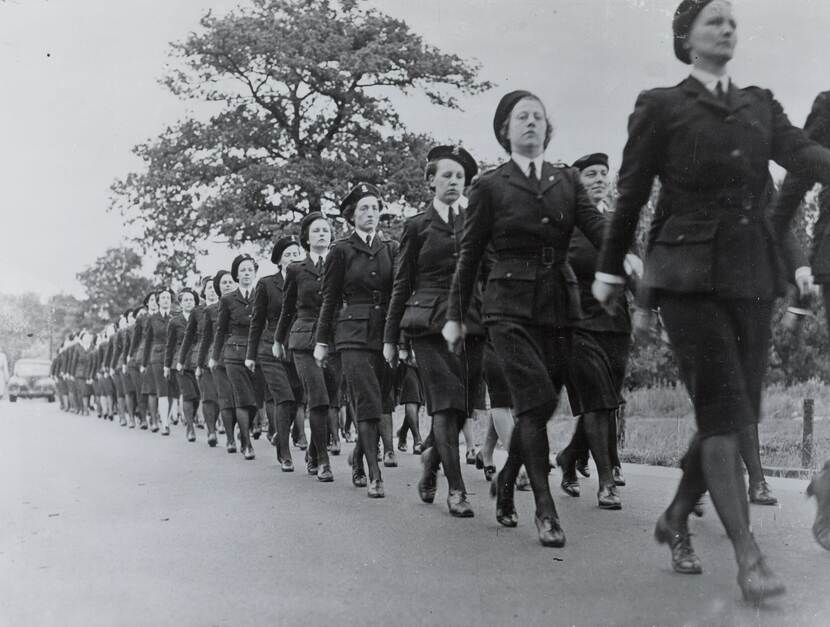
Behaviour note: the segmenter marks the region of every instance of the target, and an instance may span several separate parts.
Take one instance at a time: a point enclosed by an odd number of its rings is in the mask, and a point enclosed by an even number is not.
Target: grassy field
[[[620,452],[623,461],[676,467],[694,431],[693,409],[684,388],[680,386],[637,390],[627,394],[625,443]],[[830,387],[820,382],[813,381],[791,387],[771,386],[765,392],[763,403],[763,419],[760,425],[761,459],[765,466],[801,468],[802,416],[803,399],[814,398],[815,406],[813,469],[819,467],[830,457]],[[573,430],[574,421],[567,403],[563,404],[549,425],[552,446],[556,450],[568,441]]]

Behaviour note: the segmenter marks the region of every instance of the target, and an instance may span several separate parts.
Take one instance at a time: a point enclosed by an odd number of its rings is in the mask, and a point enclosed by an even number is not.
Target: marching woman
[[[411,431],[413,438],[412,454],[419,455],[423,452],[423,443],[420,432],[419,421],[420,408],[424,403],[424,397],[416,360],[410,346],[400,347],[399,356],[399,365],[397,371],[397,377],[398,405],[402,405],[404,409],[404,420],[396,434],[398,439],[397,449],[402,452],[406,451],[407,434]]]
[[[207,442],[210,447],[215,447],[217,443],[216,425],[219,412],[217,392],[213,376],[207,365],[207,356],[212,337],[212,320],[208,314],[208,308],[213,307],[213,311],[218,311],[218,294],[213,287],[213,280],[210,276],[202,282],[201,298],[205,301],[205,305],[197,305],[193,310],[188,320],[181,346],[177,358],[177,372],[182,373],[192,373],[198,385],[198,395],[208,434]]]
[[[235,418],[239,427],[242,452],[247,461],[255,458],[250,435],[250,427],[256,415],[259,404],[252,375],[244,366],[252,311],[253,285],[256,277],[257,265],[253,257],[247,254],[237,255],[232,263],[230,275],[233,280],[238,283],[238,288],[230,293],[223,295],[219,302],[219,311],[209,366],[213,369],[221,358],[224,362],[225,369],[233,391]],[[229,435],[229,442],[233,435]]]
[[[161,435],[170,436],[169,416],[171,393],[169,377],[165,375],[164,360],[167,336],[167,326],[171,317],[171,307],[174,296],[172,291],[167,287],[157,292],[158,311],[150,315],[145,331],[146,337],[142,364],[144,369],[152,372],[152,380],[156,397],[156,408],[162,424]],[[156,425],[154,431],[158,430]]]
[[[127,406],[127,392],[126,355],[129,350],[128,342],[129,338],[128,319],[129,309],[120,315],[116,334],[114,338],[114,352],[111,360],[113,377],[116,387],[117,404],[120,417],[120,425],[126,427],[129,423],[130,428],[134,428],[134,419]]]
[[[98,334],[96,339],[95,362],[95,376],[98,383],[98,389],[100,410],[97,417],[101,418],[108,419],[110,410],[109,403],[108,391],[104,374],[104,365],[107,344],[106,337],[106,328]]]
[[[80,351],[76,360],[73,374],[77,388],[77,394],[80,400],[81,415],[89,415],[89,401],[92,390],[91,382],[94,365],[94,335],[85,330],[81,335]]]
[[[141,344],[139,356],[139,371],[143,378],[141,390],[147,399],[147,416],[151,432],[158,432],[160,428],[159,424],[158,399],[153,373],[147,362],[145,365],[145,354],[149,349],[149,330],[152,319],[158,311],[158,298],[159,292],[153,291],[144,298],[144,304],[147,309],[147,313],[143,319]]]
[[[116,332],[115,325],[111,323],[106,326],[105,333],[104,353],[102,365],[104,388],[104,392],[108,409],[107,416],[112,422],[117,409],[117,391],[113,377],[112,359],[115,351],[114,345]]]
[[[254,293],[245,364],[254,375],[263,378],[273,405],[273,411],[269,413],[269,431],[276,439],[276,454],[283,470],[292,465],[289,441],[290,426],[297,413],[295,400],[284,359],[275,357],[273,348],[274,336],[283,306],[286,278],[284,272],[286,267],[301,255],[299,244],[295,237],[281,237],[272,248],[271,261],[279,267],[278,273],[261,278],[257,283]]]
[[[94,398],[96,414],[100,419],[103,413],[102,400],[102,387],[101,382],[98,376],[98,372],[100,367],[100,359],[98,350],[100,334],[93,334],[90,347],[91,361],[90,365],[92,394]]]
[[[464,218],[459,202],[464,190],[479,170],[474,159],[466,150],[457,146],[436,146],[428,153],[426,175],[429,186],[434,192],[434,199],[427,209],[406,221],[397,258],[394,283],[384,335],[384,357],[391,366],[398,360],[398,338],[402,330],[411,342],[417,360],[426,398],[427,411],[432,417],[433,446],[422,453],[423,475],[418,485],[419,496],[426,504],[434,501],[439,463],[443,467],[449,487],[447,502],[450,514],[457,517],[472,517],[474,513],[469,503],[461,471],[458,434],[473,411],[474,401],[481,377],[484,332],[477,302],[465,318],[466,336],[460,352],[450,352],[440,332],[445,320],[449,291],[456,265]]]
[[[573,228],[577,225],[597,247],[601,244],[605,221],[588,197],[574,169],[558,167],[544,161],[544,151],[554,131],[541,101],[528,91],[513,91],[501,98],[494,119],[494,131],[499,142],[511,155],[511,160],[479,178],[471,189],[460,254],[449,297],[449,307],[443,333],[452,350],[462,343],[479,265],[489,245],[494,259],[485,288],[483,314],[495,352],[504,370],[518,421],[511,441],[508,462],[498,475],[495,488],[497,521],[506,526],[516,526],[518,518],[513,501],[514,484],[521,464],[525,465],[536,502],[536,523],[539,539],[544,546],[562,547],[566,541],[548,485],[549,449],[546,426],[557,405],[566,378],[571,340],[569,322],[580,316],[579,297],[574,275],[565,256]]]
[[[235,437],[236,423],[236,414],[233,390],[226,368],[224,358],[220,352],[217,361],[211,363],[211,357],[216,335],[220,304],[218,299],[234,292],[237,286],[229,271],[221,270],[213,277],[213,286],[218,301],[206,308],[205,335],[206,340],[200,349],[200,355],[207,351],[200,359],[207,362],[209,371],[212,375],[216,389],[218,405],[226,436],[226,449],[229,454],[237,453]]]
[[[183,418],[185,423],[187,441],[194,442],[196,438],[194,421],[200,398],[197,380],[193,369],[185,369],[182,364],[189,363],[189,355],[181,356],[181,349],[184,341],[186,329],[193,314],[193,310],[199,303],[199,297],[192,288],[184,288],[179,292],[178,299],[180,307],[180,312],[173,316],[168,324],[164,359],[164,373],[166,378],[170,380],[174,366],[181,398]]]
[[[375,186],[368,183],[358,183],[340,203],[341,214],[355,229],[350,236],[335,243],[325,261],[322,285],[322,302],[316,332],[314,357],[320,367],[327,367],[328,355],[336,351],[340,355],[342,374],[355,410],[359,434],[353,468],[359,467],[361,454],[365,454],[369,472],[368,497],[381,498],[385,496],[383,483],[378,461],[378,442],[380,423],[391,416],[394,401],[392,393],[393,375],[383,358],[383,333],[393,277],[394,252],[393,243],[383,240],[376,232],[382,205],[381,194]],[[386,454],[394,460],[394,452],[387,449]]]
[[[622,390],[631,340],[631,324],[627,299],[621,297],[609,315],[591,294],[598,251],[577,228],[571,239],[568,258],[579,282],[583,319],[574,322],[573,351],[570,373],[571,388],[579,392],[569,397],[572,412],[578,418],[575,432],[570,444],[557,455],[556,462],[562,470],[561,488],[570,496],[580,496],[580,489],[576,473],[577,460],[586,455],[589,448],[597,467],[599,484],[598,504],[601,509],[621,509],[622,503],[616,486],[624,484],[617,449],[617,414],[623,403]],[[608,189],[608,155],[594,152],[579,159],[573,165],[580,173],[580,178],[590,197],[600,211],[607,213],[606,197]],[[627,259],[638,268],[641,262],[632,255]]]
[[[326,482],[333,481],[327,448],[329,436],[333,434],[339,450],[338,426],[339,422],[340,356],[335,352],[329,352],[326,368],[316,365],[313,355],[315,331],[322,302],[321,288],[324,267],[332,239],[331,225],[321,212],[313,212],[302,218],[299,242],[308,254],[303,261],[289,265],[286,270],[284,301],[274,336],[274,351],[277,359],[284,359],[287,354],[291,354],[303,387],[308,409],[311,432],[309,459],[317,464],[317,481]],[[277,424],[278,455],[282,454],[282,470],[290,472],[293,468],[289,447],[288,448],[290,415]]]
[[[144,325],[147,318],[147,309],[144,305],[135,309],[132,314],[134,321],[130,343],[130,349],[128,357],[128,373],[132,381],[132,388],[135,394],[134,404],[136,417],[139,421],[139,427],[144,430],[148,429],[147,418],[147,395],[144,391],[143,384],[143,377],[140,371],[140,364],[144,346],[143,341]]]
[[[647,202],[655,176],[661,179],[661,192],[647,250],[644,284],[660,311],[684,381],[693,402],[698,431],[686,455],[683,474],[675,497],[656,524],[655,539],[669,545],[675,571],[698,574],[703,570],[689,540],[687,520],[698,499],[707,489],[736,552],[739,585],[745,599],[757,602],[785,591],[784,583],[770,570],[750,530],[746,487],[740,466],[738,432],[759,421],[763,378],[767,362],[773,298],[782,293],[786,279],[778,248],[786,240],[789,223],[782,219],[770,230],[764,212],[771,159],[797,175],[830,184],[830,152],[809,140],[802,130],[793,127],[770,92],[757,87],[737,88],[726,71],[736,45],[736,23],[731,4],[723,0],[683,0],[673,19],[674,53],[684,63],[694,65],[690,76],[677,86],[641,92],[630,119],[628,139],[619,176],[617,205],[599,259],[593,295],[610,310],[624,289],[623,257],[632,242],[641,207]],[[795,279],[803,294],[812,287],[811,276]]]
[[[131,361],[131,356],[133,352],[132,342],[135,323],[135,309],[129,309],[125,312],[126,322],[126,327],[120,361],[123,362],[121,368],[124,390],[125,408],[128,418],[129,427],[132,429],[136,426],[135,421],[139,417],[137,399],[138,395],[134,380],[130,369]]]

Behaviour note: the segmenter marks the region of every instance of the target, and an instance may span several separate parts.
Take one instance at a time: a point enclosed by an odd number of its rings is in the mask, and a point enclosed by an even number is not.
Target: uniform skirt
[[[116,388],[113,379],[110,375],[105,375],[102,382],[103,394],[108,396],[115,397],[116,395]]]
[[[571,329],[564,327],[534,325],[506,320],[488,321],[489,335],[499,362],[502,366],[516,417],[535,410],[543,409],[552,413],[558,404],[562,388],[567,380],[568,362],[571,352]]]
[[[141,393],[143,381],[140,371],[138,366],[130,365],[128,368],[128,375],[131,381],[130,386],[130,391],[138,395]]]
[[[142,375],[141,388],[141,393],[144,395],[156,395],[155,386],[155,382],[153,374],[151,367],[147,367]]]
[[[397,405],[416,404],[420,405],[424,404],[424,399],[418,370],[416,366],[401,362],[398,367],[396,374]]]
[[[305,396],[304,386],[292,357],[289,361],[284,362],[286,371],[295,401],[298,405],[307,403]],[[338,380],[339,378],[339,369],[338,371]],[[338,368],[340,362],[338,360]]]
[[[224,365],[217,365],[212,374],[217,393],[217,398],[220,410],[235,409],[235,404],[232,386],[226,370],[226,366]]]
[[[285,402],[292,402],[295,400],[293,391],[286,367],[286,363],[277,360],[272,356],[266,360],[261,353],[258,357],[257,370],[261,370],[262,383],[267,391],[267,395],[277,404]]]
[[[218,403],[218,397],[216,385],[214,379],[213,374],[208,368],[202,368],[198,380],[199,394],[202,402],[209,402]]]
[[[170,397],[169,381],[164,375],[163,365],[160,363],[151,363],[150,370],[152,373],[152,378],[154,387],[153,392],[159,397]]]
[[[196,377],[195,372],[191,370],[185,370],[182,372],[177,372],[176,375],[181,396],[184,401],[197,402],[200,400],[200,394]]]
[[[242,363],[226,362],[225,365],[226,372],[232,388],[234,403],[234,407],[241,408],[255,409],[259,406],[254,381],[254,376]]]
[[[733,433],[759,422],[763,380],[766,369],[771,331],[772,302],[752,299],[722,299],[698,295],[674,294],[659,292],[657,297],[665,327],[679,367],[681,377],[693,402],[699,435],[703,437]]]
[[[489,408],[508,408],[512,407],[512,400],[506,378],[501,364],[499,361],[491,342],[487,341],[484,349],[483,366],[483,375],[482,396],[485,389],[489,399]],[[480,409],[485,409],[483,398],[476,407]]]
[[[630,344],[630,334],[589,331],[577,328],[573,330],[572,354],[569,363],[569,376],[568,395],[573,415],[578,416],[589,412],[615,409],[625,402],[621,394]]]
[[[453,410],[466,417],[472,414],[482,375],[482,361],[485,341],[479,336],[468,336],[465,341],[463,354],[457,355],[449,351],[442,336],[438,334],[412,338],[412,343],[423,386],[426,407],[428,414]]]
[[[177,376],[174,375],[175,371],[172,370],[168,379],[168,394],[171,399],[179,398],[180,394],[180,389]]]
[[[101,396],[102,394],[102,387],[101,383],[97,377],[93,379],[93,381],[92,386],[94,395],[97,396]]]
[[[125,391],[123,379],[123,373],[116,371],[116,373],[112,375],[112,378],[115,386],[116,396],[119,398],[123,398],[125,395]]]
[[[393,373],[384,360],[381,351],[350,349],[340,350],[341,360],[342,376],[348,388],[348,394],[353,408],[356,413],[355,420],[359,422],[364,421],[379,420],[381,415],[390,413],[394,410]]]
[[[339,353],[331,354],[325,368],[321,368],[316,364],[311,351],[293,351],[293,362],[304,390],[303,395],[309,409],[325,406],[336,408],[340,406],[341,371],[341,359]]]

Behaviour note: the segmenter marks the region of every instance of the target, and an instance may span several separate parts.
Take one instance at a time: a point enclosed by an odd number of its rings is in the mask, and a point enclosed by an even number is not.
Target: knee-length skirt
[[[427,411],[431,415],[440,412],[454,410],[466,417],[472,414],[482,375],[482,362],[484,347],[484,338],[480,336],[468,336],[465,341],[463,353],[459,355],[450,352],[443,337],[439,335],[427,335],[413,338],[412,343],[421,378]]]

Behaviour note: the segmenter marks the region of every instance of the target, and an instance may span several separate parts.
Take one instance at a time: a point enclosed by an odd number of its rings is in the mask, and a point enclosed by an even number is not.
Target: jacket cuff
[[[595,272],[595,279],[604,283],[612,285],[623,285],[627,282],[625,277],[607,273],[603,272]]]

